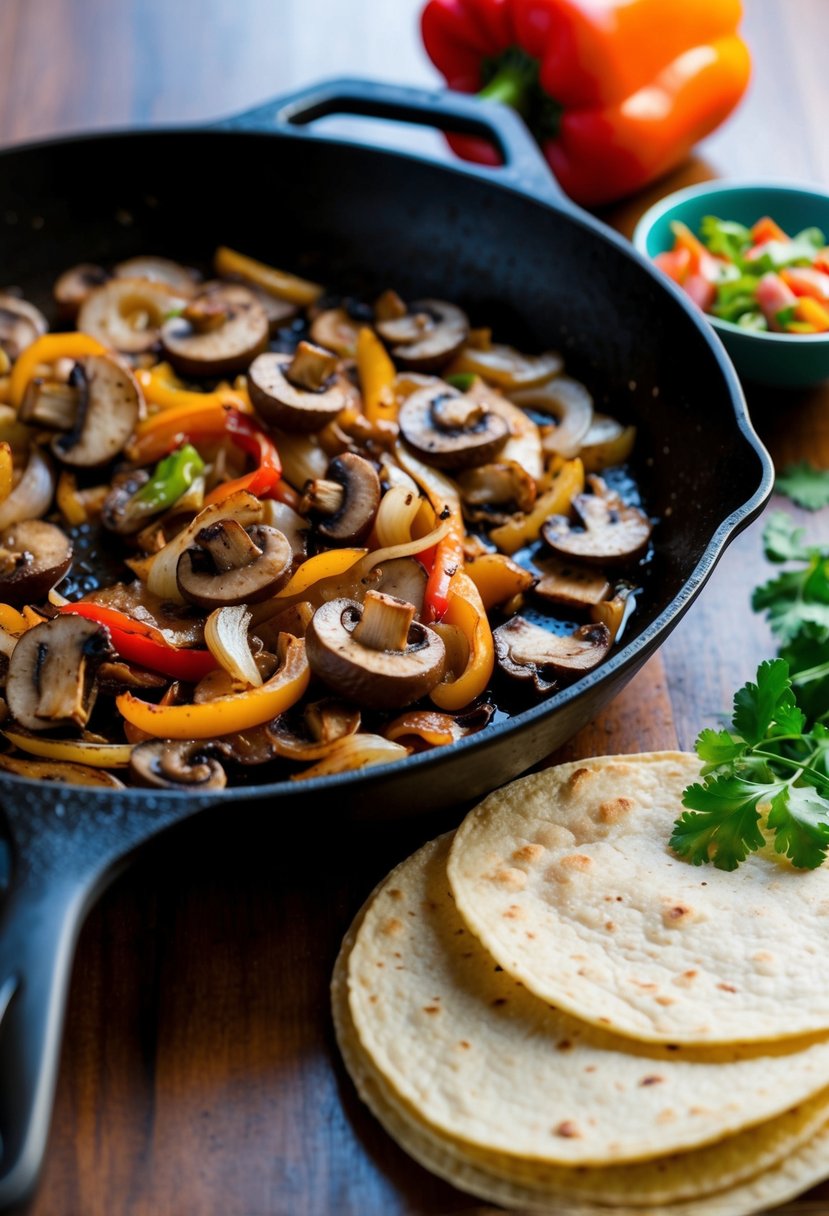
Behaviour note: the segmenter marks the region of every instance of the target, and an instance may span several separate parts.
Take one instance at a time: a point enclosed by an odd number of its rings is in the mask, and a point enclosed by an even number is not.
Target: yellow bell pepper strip
[[[304,595],[307,590],[323,579],[343,574],[367,554],[368,550],[363,548],[329,550],[318,554],[304,561],[295,572],[289,581],[275,596],[275,600],[288,599]]]
[[[442,624],[458,629],[467,641],[468,657],[464,670],[453,678],[447,678],[433,689],[430,695],[432,702],[444,711],[461,710],[485,691],[491,678],[494,666],[494,647],[491,630],[485,609],[478,590],[462,567],[453,576],[450,587],[448,606],[442,620]]]
[[[96,768],[125,767],[129,765],[131,753],[133,749],[131,744],[99,743],[86,742],[81,740],[64,740],[26,734],[22,732],[9,729],[2,732],[8,741],[21,750],[33,755],[43,758],[79,763]]]
[[[11,492],[13,487],[13,459],[11,445],[5,441],[0,441],[0,503],[6,500]]]
[[[743,12],[738,0],[475,0],[428,0],[421,17],[424,48],[451,88],[510,105],[524,116],[558,182],[571,197],[588,206],[614,201],[641,188],[683,161],[694,144],[715,129],[738,104],[750,77],[750,53],[736,32]],[[490,144],[476,137],[452,136],[449,142],[459,154],[473,160],[497,164],[497,156]]]
[[[357,345],[357,367],[365,415],[372,424],[381,421],[396,421],[398,409],[394,389],[396,369],[384,346],[373,330],[364,326],[359,331]]]
[[[485,608],[488,610],[509,600],[515,596],[529,590],[535,581],[535,577],[504,554],[486,553],[465,564],[465,570],[477,588]]]
[[[217,274],[230,278],[237,277],[255,284],[270,294],[304,307],[314,304],[324,290],[321,285],[270,266],[257,260],[226,247],[219,247],[215,253],[214,263]]]
[[[11,377],[7,375],[0,377],[0,405],[6,405],[10,404],[11,398]]]
[[[6,351],[0,348],[0,376],[5,377],[9,373],[11,366],[11,361]]]
[[[175,374],[169,363],[163,362],[150,369],[139,369],[135,374],[147,402],[162,411],[188,406],[206,409],[215,406],[230,405],[247,412],[251,411],[249,399],[246,392],[234,389],[226,384],[221,384],[211,392],[190,391]]]
[[[5,603],[0,603],[0,628],[12,634],[22,634],[30,627],[25,617],[16,609],[10,605]]]
[[[9,390],[10,403],[17,408],[21,406],[28,384],[35,374],[39,365],[53,363],[59,359],[66,358],[78,359],[90,355],[97,355],[105,353],[106,348],[91,336],[78,332],[43,335],[24,350],[17,359],[11,371]]]
[[[568,513],[574,495],[584,490],[584,467],[579,457],[564,462],[553,478],[550,488],[539,496],[532,510],[526,514],[517,514],[506,523],[493,528],[490,533],[490,538],[501,551],[509,555],[538,539],[542,525],[549,516]]]
[[[175,739],[210,739],[248,729],[266,722],[293,706],[306,691],[310,677],[304,641],[289,634],[281,634],[279,644],[281,663],[276,673],[262,685],[199,704],[163,706],[143,701],[129,693],[121,694],[116,700],[117,707],[126,721],[153,737]]]
[[[209,650],[170,646],[160,631],[115,609],[89,601],[64,604],[58,611],[81,616],[104,625],[109,632],[113,647],[126,660],[177,679],[195,683],[217,667],[217,662]]]

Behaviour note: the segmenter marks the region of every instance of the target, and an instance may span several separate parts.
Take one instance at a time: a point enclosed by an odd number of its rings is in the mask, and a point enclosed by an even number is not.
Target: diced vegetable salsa
[[[750,330],[800,335],[829,332],[829,250],[825,234],[814,226],[790,236],[770,217],[762,217],[751,226],[709,215],[703,218],[696,236],[685,224],[675,220],[671,226],[674,237],[674,248],[656,256],[654,262],[708,314]]]

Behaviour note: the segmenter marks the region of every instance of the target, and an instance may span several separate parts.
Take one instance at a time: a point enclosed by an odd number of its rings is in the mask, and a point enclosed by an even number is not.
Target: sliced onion
[[[118,789],[125,789],[124,784],[114,775],[88,765],[62,761],[32,760],[0,754],[0,769],[18,776],[41,782],[50,782]]]
[[[280,432],[275,438],[282,466],[284,478],[297,490],[301,490],[307,481],[325,478],[329,462],[329,457],[315,436]]]
[[[275,499],[268,499],[263,502],[263,513],[262,522],[277,529],[285,535],[289,542],[294,558],[304,558],[306,551],[306,539],[309,528],[308,521],[290,506]]]
[[[2,733],[12,744],[22,751],[42,758],[79,763],[97,768],[120,767],[128,767],[132,750],[132,744],[94,743],[77,740],[56,739],[30,735],[16,729],[6,729]]]
[[[247,631],[251,621],[251,612],[243,604],[218,608],[210,613],[205,624],[204,634],[207,647],[220,666],[232,677],[249,687],[262,686],[263,679],[250,648]]]
[[[609,467],[623,463],[627,460],[634,446],[637,429],[633,426],[625,426],[614,418],[595,412],[591,427],[585,436],[579,453],[586,472],[599,472]]]
[[[262,515],[262,504],[252,495],[240,489],[222,501],[211,504],[205,508],[153,558],[149,565],[146,580],[148,589],[163,599],[183,604],[184,598],[179,592],[176,579],[176,568],[181,554],[194,544],[196,535],[205,527],[219,520],[234,519],[244,526],[248,526],[259,521]]]
[[[484,350],[472,348],[467,344],[450,368],[451,373],[473,373],[494,384],[509,391],[536,385],[560,373],[564,364],[563,358],[558,352],[548,351],[538,355],[525,354],[510,346],[502,344],[493,344]]]
[[[52,467],[46,455],[36,446],[31,447],[26,468],[21,479],[9,495],[0,505],[0,530],[4,530],[19,521],[41,518],[50,507],[55,489],[55,480]]]
[[[518,463],[536,481],[541,477],[544,464],[539,426],[519,407],[505,397],[486,388],[480,389],[473,388],[468,395],[481,401],[487,409],[501,416],[509,425],[510,435],[506,443],[498,454],[498,459]]]
[[[403,485],[393,485],[386,491],[381,500],[374,524],[376,536],[381,546],[389,546],[406,543],[412,539],[412,525],[420,509],[421,499],[416,487],[407,488]]]
[[[409,753],[409,749],[377,735],[369,734],[355,734],[336,742],[331,748],[327,756],[316,764],[298,774],[292,776],[292,780],[299,781],[311,778],[352,771],[366,767],[390,763],[405,758]]]
[[[538,387],[514,393],[511,398],[518,405],[535,409],[553,416],[558,424],[544,439],[545,450],[570,458],[576,455],[593,421],[594,405],[592,396],[581,382],[566,376],[559,376]]]

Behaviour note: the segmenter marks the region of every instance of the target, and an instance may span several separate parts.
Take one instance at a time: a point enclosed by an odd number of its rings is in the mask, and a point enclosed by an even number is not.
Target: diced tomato
[[[783,269],[780,273],[780,277],[797,297],[809,297],[816,300],[829,300],[829,273],[825,273],[810,267],[791,267]]]
[[[671,225],[675,240],[674,251],[686,250],[690,256],[689,273],[701,276],[711,282],[716,282],[719,276],[720,262],[693,233],[685,224],[676,221]]]
[[[771,330],[781,331],[781,326],[778,320],[778,314],[783,310],[796,304],[797,298],[779,275],[770,271],[759,279],[756,290],[757,303],[762,311]]]
[[[682,285],[684,290],[688,295],[703,311],[707,311],[713,306],[716,296],[716,285],[700,274],[692,274],[687,277]]]
[[[825,247],[816,254],[812,264],[815,269],[825,273],[829,273],[829,247]]]
[[[789,239],[787,235],[777,223],[770,217],[766,216],[758,220],[751,228],[752,241],[755,246],[771,241],[785,241]]]
[[[657,255],[654,260],[657,266],[670,278],[680,285],[684,284],[691,268],[692,255],[689,249],[683,247],[664,252]]]

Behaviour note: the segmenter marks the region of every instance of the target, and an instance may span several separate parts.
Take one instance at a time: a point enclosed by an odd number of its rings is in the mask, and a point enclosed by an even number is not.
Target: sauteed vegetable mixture
[[[320,286],[221,247],[212,281],[164,257],[135,257],[110,269],[89,264],[65,271],[53,287],[59,332],[50,332],[45,315],[13,290],[0,294],[0,645],[4,691],[0,768],[36,778],[102,785],[221,788],[229,782],[299,779],[394,761],[414,750],[447,745],[486,726],[504,698],[523,705],[594,669],[611,650],[632,607],[652,528],[622,470],[634,446],[634,429],[596,411],[588,388],[567,375],[559,353],[524,354],[474,327],[458,305],[441,299],[404,300],[391,288],[371,303],[329,298]]]

